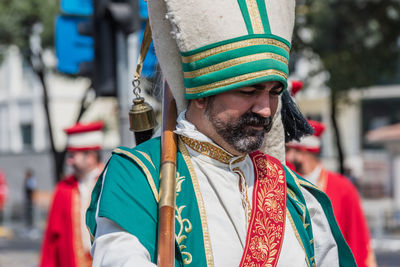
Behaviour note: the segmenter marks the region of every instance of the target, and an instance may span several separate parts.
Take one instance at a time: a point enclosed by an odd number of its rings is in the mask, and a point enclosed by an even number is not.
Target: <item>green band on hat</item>
[[[248,56],[259,54],[271,53],[275,55],[274,57],[281,58],[281,61],[288,61],[289,57],[289,53],[285,50],[279,47],[271,45],[252,45],[254,46],[243,47],[236,49],[224,52],[218,54],[214,54],[202,59],[188,63],[182,63],[182,67],[184,72],[189,72],[216,65],[230,60],[237,59]]]
[[[186,98],[191,99],[207,96],[249,85],[262,82],[275,81],[280,81],[286,89],[288,73],[288,65],[290,44],[285,40],[276,36],[269,34],[264,34],[260,35],[249,35],[236,38],[191,51],[182,54],[182,65],[184,73],[184,83],[186,90]]]
[[[191,88],[186,90],[185,99],[195,99],[209,96],[229,91],[243,87],[249,86],[260,83],[274,81],[281,82],[285,89],[287,86],[287,76],[277,71],[273,70],[263,70],[265,71],[256,72],[234,77],[231,81],[229,80],[220,81],[213,90],[196,90],[200,88]]]
[[[261,59],[247,62],[219,70],[206,73],[202,75],[191,78],[184,78],[185,87],[188,89],[198,87],[211,88],[207,90],[211,90],[213,89],[209,84],[214,84],[220,81],[226,80],[234,77],[239,76],[250,73],[257,72],[265,70],[275,70],[282,73],[286,76],[288,75],[288,65],[274,59]]]
[[[285,39],[279,36],[271,34],[254,34],[250,35],[247,35],[234,38],[214,43],[203,46],[196,49],[180,53],[184,60],[187,57],[198,55],[202,55],[201,51],[202,52],[207,53],[212,53],[209,51],[213,51],[214,48],[218,50],[227,49],[231,48],[230,50],[239,48],[240,47],[246,47],[247,44],[251,45],[260,44],[269,44],[274,45],[281,48],[285,50],[289,53],[291,46],[289,42]],[[247,41],[244,43],[240,42],[242,41]]]

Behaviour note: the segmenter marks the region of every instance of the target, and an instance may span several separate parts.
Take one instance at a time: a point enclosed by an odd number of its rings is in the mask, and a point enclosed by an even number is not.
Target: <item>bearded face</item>
[[[206,114],[208,118],[218,134],[230,145],[236,150],[241,153],[250,153],[259,149],[260,149],[264,141],[265,134],[271,130],[272,124],[272,117],[263,117],[258,114],[249,111],[237,118],[232,117],[224,120],[217,116],[216,108],[213,105],[212,97],[207,104]]]

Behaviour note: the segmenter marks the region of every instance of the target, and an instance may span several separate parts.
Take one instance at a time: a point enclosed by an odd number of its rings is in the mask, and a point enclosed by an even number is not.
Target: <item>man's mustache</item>
[[[250,112],[244,114],[239,118],[238,125],[243,126],[250,126],[263,127],[266,132],[270,131],[270,130],[272,127],[272,118],[270,117],[263,117],[258,114]]]

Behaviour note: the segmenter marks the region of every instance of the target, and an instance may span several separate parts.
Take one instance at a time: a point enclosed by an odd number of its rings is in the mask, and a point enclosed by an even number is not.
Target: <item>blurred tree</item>
[[[43,31],[41,35],[42,43],[43,47],[45,48],[54,46],[54,23],[55,17],[59,11],[59,1],[53,0],[0,0],[0,47],[6,47],[13,44],[18,46],[25,55],[29,56],[29,38],[31,34],[33,26],[38,23],[43,24]]]
[[[341,174],[344,170],[343,163],[344,156],[341,144],[339,130],[336,122],[337,104],[340,99],[346,95],[346,90],[360,88],[377,84],[395,82],[394,76],[400,72],[400,0],[297,0],[297,15],[294,42],[294,52],[303,56],[317,54],[321,61],[323,69],[329,72],[329,78],[325,83],[331,90],[331,119],[336,138]]]
[[[57,151],[55,147],[50,117],[48,92],[45,80],[46,65],[44,66],[42,58],[42,48],[54,48],[54,30],[55,18],[59,11],[59,1],[53,0],[0,0],[0,63],[3,55],[2,50],[11,45],[16,45],[21,51],[24,57],[24,61],[30,63],[32,68],[38,76],[43,86],[43,103],[48,127],[50,146],[53,157],[56,181],[62,175],[63,169],[63,164],[65,156],[65,151]]]

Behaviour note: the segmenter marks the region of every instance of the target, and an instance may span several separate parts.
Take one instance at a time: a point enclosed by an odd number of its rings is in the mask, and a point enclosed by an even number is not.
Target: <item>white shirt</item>
[[[81,203],[80,207],[81,231],[81,236],[83,247],[85,251],[90,251],[91,247],[90,236],[86,226],[86,211],[90,204],[91,194],[92,190],[101,171],[99,168],[96,168],[91,171],[85,175],[86,176],[78,181],[78,187],[80,194],[80,199]]]
[[[252,193],[254,185],[254,168],[249,155],[244,160],[234,164],[235,158],[231,160],[229,165],[222,163],[187,147],[199,184],[207,216],[207,222],[215,267],[230,267],[239,265],[245,246],[248,223],[247,218],[247,212],[243,203],[244,195],[239,189],[239,175],[232,171],[235,167],[239,167],[247,183],[247,196],[250,203],[252,203]],[[97,229],[95,241],[92,248],[93,266],[155,266],[150,260],[149,253],[136,237],[128,233],[113,222],[105,218],[96,217]],[[338,266],[338,257],[336,244],[330,231],[329,225],[317,200],[309,193],[303,190],[311,217],[316,248],[316,260],[317,266]],[[280,256],[277,267],[307,266],[305,253],[295,234],[293,227],[290,222],[288,216],[286,216],[284,239]],[[196,130],[194,125],[187,121],[184,112],[179,115],[176,133],[199,141],[213,143],[208,137]]]

